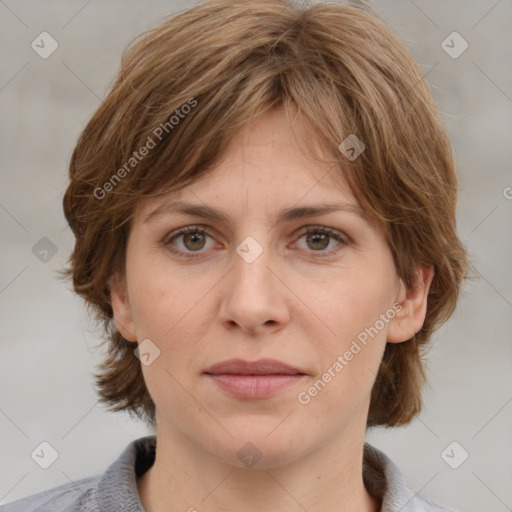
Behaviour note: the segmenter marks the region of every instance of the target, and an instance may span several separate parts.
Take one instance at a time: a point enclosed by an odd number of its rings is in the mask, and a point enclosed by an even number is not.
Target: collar
[[[128,510],[135,512],[145,512],[139,497],[136,480],[154,464],[156,449],[156,435],[151,435],[132,441],[124,450],[116,461],[110,465],[100,479],[96,491],[96,498],[100,510],[110,510],[114,512],[120,512]],[[456,512],[418,493],[414,493],[408,488],[404,477],[396,465],[383,452],[365,442],[363,453],[363,482],[370,493],[382,501],[382,507],[380,512]]]

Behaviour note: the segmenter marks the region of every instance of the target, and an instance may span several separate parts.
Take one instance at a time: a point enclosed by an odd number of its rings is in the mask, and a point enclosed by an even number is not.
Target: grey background
[[[0,209],[2,248],[0,255],[0,504],[52,487],[103,472],[131,440],[151,433],[143,424],[132,422],[127,415],[110,413],[98,405],[91,380],[95,365],[101,358],[94,329],[81,302],[55,275],[72,249],[73,238],[62,213],[61,198],[66,186],[67,165],[77,137],[107,91],[119,66],[121,53],[134,36],[158,24],[166,16],[193,3],[170,1],[0,1],[0,106],[0,148],[1,170]],[[464,296],[451,320],[435,335],[429,357],[430,388],[425,391],[425,407],[420,417],[406,428],[370,431],[368,440],[387,453],[406,475],[410,487],[463,511],[512,511],[512,343],[512,277],[510,267],[512,248],[512,211],[511,188],[512,79],[510,32],[512,24],[512,3],[508,0],[473,1],[379,0],[371,4],[400,35],[423,69],[437,99],[453,143],[461,186],[458,213],[459,233],[476,263],[482,278],[465,286]],[[48,441],[58,452],[58,460],[44,471],[29,456],[42,441]],[[60,44],[50,57],[44,60],[31,49],[31,42],[45,30]],[[458,31],[470,46],[457,60],[450,57],[440,45],[451,32]],[[440,455],[453,440],[469,453],[467,461],[453,470]],[[46,263],[37,258],[31,249],[46,236],[58,251]],[[451,459],[456,461],[462,452],[457,447]]]

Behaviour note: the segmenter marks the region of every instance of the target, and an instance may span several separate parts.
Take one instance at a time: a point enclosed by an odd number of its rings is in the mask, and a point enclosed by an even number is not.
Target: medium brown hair
[[[372,393],[367,426],[407,424],[422,409],[421,390],[425,380],[422,355],[433,332],[452,315],[457,303],[461,286],[472,265],[456,230],[457,179],[452,156],[451,146],[427,84],[405,46],[368,7],[320,3],[305,7],[286,0],[243,1],[211,0],[178,13],[137,39],[123,56],[121,67],[113,86],[79,137],[69,168],[70,181],[63,200],[64,213],[77,241],[63,275],[72,277],[74,290],[83,297],[104,329],[108,351],[95,377],[100,400],[115,411],[125,410],[155,426],[155,405],[148,392],[133,343],[125,340],[113,325],[109,280],[116,272],[124,272],[126,244],[134,211],[141,200],[184,187],[211,171],[238,130],[269,108],[281,107],[302,117],[321,146],[328,149],[339,177],[343,176],[362,208],[384,230],[400,278],[409,289],[415,285],[414,265],[433,265],[435,273],[428,295],[427,314],[421,331],[404,343],[387,343]],[[364,143],[366,149],[353,161],[338,148],[351,133]],[[310,146],[307,151],[326,163]]]

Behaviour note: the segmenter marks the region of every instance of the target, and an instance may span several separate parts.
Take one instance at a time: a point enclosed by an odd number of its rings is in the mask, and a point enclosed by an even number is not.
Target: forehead
[[[307,204],[324,202],[335,203],[345,203],[362,214],[361,208],[346,182],[338,161],[331,156],[315,141],[312,133],[300,119],[294,119],[292,124],[284,112],[277,109],[266,113],[247,125],[231,139],[225,151],[210,171],[186,186],[145,202],[142,213],[146,214],[149,210],[166,203],[182,201],[222,206],[236,206],[236,202],[246,209],[254,210],[258,209],[268,214],[277,207],[296,205],[303,206]],[[319,161],[313,158],[306,148],[305,140],[308,148],[314,147],[315,152],[325,161]]]
[[[228,168],[221,167],[191,184],[157,198],[145,201],[139,208],[139,217],[145,223],[165,214],[180,214],[205,218],[231,225],[237,217],[250,216],[275,218],[275,222],[287,222],[302,218],[337,212],[347,213],[369,222],[369,217],[346,186],[341,188],[337,180],[327,180],[329,172],[340,172],[333,169],[323,173],[320,177],[310,174],[307,169],[291,168],[266,168],[263,173],[256,165],[242,170],[232,166]]]

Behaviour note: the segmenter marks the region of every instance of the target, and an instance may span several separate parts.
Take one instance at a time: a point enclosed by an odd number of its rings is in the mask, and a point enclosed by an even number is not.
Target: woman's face
[[[184,443],[237,466],[247,465],[247,455],[259,458],[258,467],[272,467],[296,460],[316,450],[363,438],[371,391],[387,341],[404,342],[422,326],[426,302],[408,306],[408,294],[398,276],[383,234],[352,210],[343,209],[309,215],[305,208],[329,203],[359,207],[349,189],[341,183],[339,169],[323,167],[304,158],[282,112],[271,111],[234,139],[214,172],[178,192],[142,203],[132,225],[126,253],[126,275],[112,285],[112,298],[116,325],[126,339],[139,342],[144,378],[157,409],[157,430],[182,439]],[[237,394],[218,385],[220,378],[205,373],[213,364],[236,358],[252,362],[269,357],[298,369],[303,376],[287,377],[289,385],[263,393],[262,377],[252,377],[252,389],[247,377],[237,377],[256,394]],[[222,213],[222,219],[171,210],[177,201]],[[307,128],[297,122],[294,126],[308,136]],[[305,215],[281,215],[294,210]],[[190,233],[177,233],[185,227]]]

